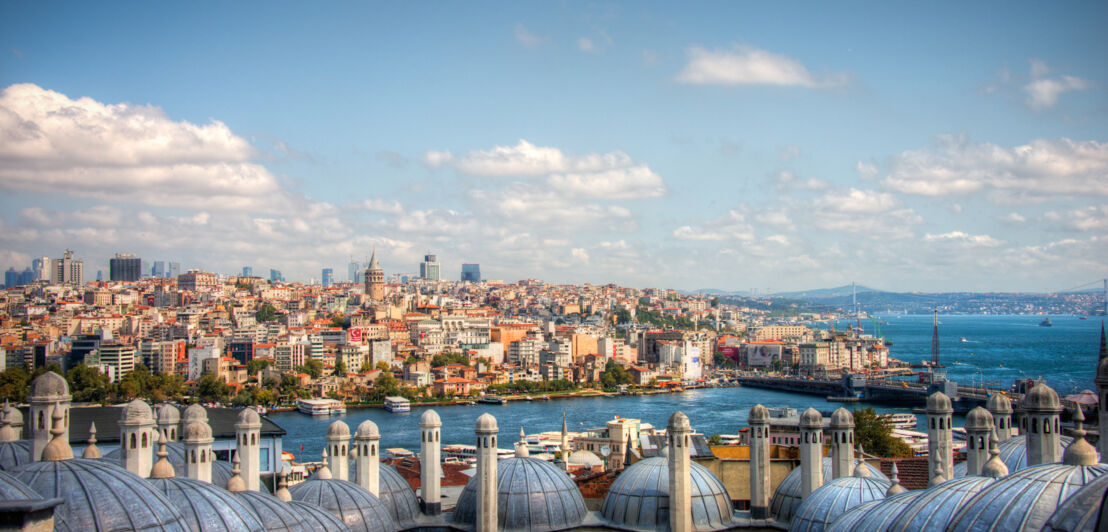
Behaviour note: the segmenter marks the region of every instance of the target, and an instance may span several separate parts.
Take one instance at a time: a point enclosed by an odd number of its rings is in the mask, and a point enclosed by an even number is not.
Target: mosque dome
[[[183,421],[186,423],[193,421],[199,421],[208,422],[208,417],[206,409],[201,404],[192,404],[185,409],[183,417]]]
[[[252,511],[262,524],[262,529],[266,532],[307,532],[313,530],[306,522],[302,513],[274,496],[262,492],[246,490],[231,493],[245,506]]]
[[[21,465],[31,462],[31,442],[28,440],[17,440],[13,441],[0,441],[0,470],[11,471]]]
[[[751,409],[748,416],[748,424],[755,423],[759,423],[764,424],[769,423],[770,415],[768,408],[760,404],[756,404]]]
[[[212,432],[210,426],[205,422],[197,422],[193,421],[186,424],[182,437],[185,440],[206,440],[212,438]]]
[[[951,480],[925,490],[910,492],[919,494],[900,512],[891,525],[880,530],[923,531],[941,532],[946,530],[953,516],[973,497],[984,488],[996,481],[992,478],[981,476],[970,476],[959,479]]]
[[[770,512],[778,523],[788,523],[792,518],[801,502],[802,481],[801,476],[802,471],[801,467],[795,467],[779,485],[771,499]],[[888,478],[878,469],[856,458],[855,468],[862,467],[866,468],[871,478],[888,482]],[[831,479],[833,472],[832,458],[824,457],[822,461],[822,475],[824,479]]]
[[[245,407],[240,410],[237,416],[236,429],[241,427],[250,428],[257,428],[261,426],[261,418],[255,409],[250,407]],[[347,427],[347,434],[349,434],[349,430]]]
[[[854,507],[839,516],[827,528],[828,532],[865,532],[889,530],[889,524],[910,504],[924,492],[916,490],[903,492],[885,499],[872,500]]]
[[[71,530],[147,530],[186,531],[190,528],[176,506],[144,479],[119,467],[101,460],[81,459],[32,462],[19,467],[15,473],[18,478],[46,498],[59,497],[66,501],[54,511]]]
[[[844,408],[839,408],[833,412],[830,421],[829,427],[833,429],[846,429],[855,427],[852,413]]]
[[[1102,507],[1104,499],[1108,493],[1108,475],[1101,475],[1088,483],[1066,499],[1054,512],[1047,521],[1043,529],[1044,532],[1096,532],[1098,516],[1102,513]]]
[[[0,501],[29,500],[43,499],[42,495],[10,473],[0,471]]]
[[[189,529],[194,532],[219,531],[259,531],[263,529],[260,521],[256,514],[229,492],[212,484],[198,480],[181,477],[147,479],[156,489],[164,494],[171,504],[180,510]]]
[[[1060,412],[1062,409],[1058,394],[1051,388],[1042,382],[1032,387],[1024,397],[1019,406],[1027,412]]]
[[[344,421],[335,421],[328,426],[327,438],[334,438],[349,439],[351,435],[349,427]]]
[[[69,388],[67,382],[63,377],[52,371],[48,371],[33,380],[31,385],[30,396],[34,398],[39,398],[55,400],[62,400],[63,397],[69,397]]]
[[[433,409],[427,409],[422,414],[419,421],[419,426],[422,428],[427,428],[438,427],[442,425],[439,415]]]
[[[415,492],[407,481],[393,466],[382,463],[379,466],[379,488],[378,498],[389,510],[395,522],[401,526],[413,524],[420,514],[419,504]],[[349,471],[350,478],[357,478],[357,460],[350,460]]]
[[[994,412],[998,414],[1009,414],[1013,413],[1011,401],[1006,395],[997,393],[990,395],[986,403],[986,409],[991,412]]]
[[[182,472],[187,470],[185,460],[186,452],[183,444],[178,442],[169,442],[167,445],[168,459],[177,472]],[[225,487],[232,474],[230,464],[223,461],[211,461],[212,484],[221,487]],[[117,447],[111,451],[104,454],[101,460],[116,465],[121,464],[121,449]],[[200,426],[207,427],[207,424],[191,424],[190,426]]]
[[[822,414],[813,408],[808,408],[799,416],[799,426],[801,429],[808,428],[817,429],[823,427],[823,423]]]
[[[157,410],[157,423],[160,425],[172,425],[179,424],[181,415],[180,416],[180,411],[176,406],[169,404],[161,404]]]
[[[665,455],[640,461],[624,470],[612,484],[602,506],[602,514],[605,519],[622,528],[654,530],[658,527],[667,525],[669,517],[669,484],[668,459]],[[703,466],[690,461],[691,492],[694,529],[716,529],[729,526],[733,512],[730,496],[722,482]]]
[[[968,501],[952,519],[949,528],[952,532],[993,530],[1009,532],[1022,531],[1039,531],[1061,503],[1096,478],[1108,472],[1108,466],[1103,465],[1087,466],[1076,466],[1054,463],[1030,467],[993,482]]]
[[[582,466],[590,469],[594,467],[603,466],[604,461],[591,451],[585,450],[578,450],[571,453],[568,458],[568,464],[573,465]]]
[[[558,530],[575,526],[585,518],[587,511],[583,497],[575,484],[566,473],[556,467],[552,463],[529,457],[502,459],[497,464],[498,516],[498,529],[502,531],[531,531]],[[454,522],[465,524],[475,524],[477,516],[477,476],[468,482],[458,499],[453,518]]]
[[[350,482],[338,479],[309,479],[288,489],[293,499],[318,506],[343,521],[352,532],[392,532],[399,529],[393,518],[390,511],[378,498],[362,487]]]
[[[982,430],[987,431],[993,429],[993,418],[989,411],[981,407],[976,407],[969,411],[966,417],[964,427],[966,431],[975,430]]]
[[[355,436],[357,438],[380,438],[380,435],[378,427],[372,420],[367,420],[359,424]]]
[[[478,431],[490,433],[498,431],[496,420],[492,415],[486,412],[479,417],[476,422],[476,431]]]
[[[926,411],[930,413],[947,413],[952,412],[952,405],[949,397],[941,392],[935,392],[928,397],[926,403]]]
[[[802,501],[790,523],[790,532],[821,532],[831,525],[838,517],[854,507],[869,501],[886,499],[885,491],[890,487],[890,482],[868,477],[865,470],[859,470],[852,476],[839,478],[826,483]]]
[[[136,425],[143,424],[154,424],[154,418],[153,412],[148,404],[140,399],[135,399],[123,407],[120,418],[120,422],[124,424]]]
[[[1026,438],[1022,436],[1018,436],[1009,439],[999,444],[999,459],[1004,462],[1010,473],[1014,473],[1027,468],[1027,457]],[[955,465],[954,470],[954,474],[955,478],[966,476],[968,468],[967,463],[963,461]],[[1059,446],[1060,454],[1065,448],[1071,444],[1074,438],[1067,436],[1059,436]]]
[[[304,528],[305,532],[350,532],[350,529],[339,519],[327,511],[312,504],[299,501],[291,501],[286,503],[295,511],[301,514],[302,519],[300,523]]]

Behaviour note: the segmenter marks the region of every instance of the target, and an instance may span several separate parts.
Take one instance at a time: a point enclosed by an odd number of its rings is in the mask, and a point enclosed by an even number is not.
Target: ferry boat
[[[885,417],[891,426],[897,429],[904,430],[911,430],[917,427],[918,422],[917,418],[914,414],[904,413],[895,413],[891,414],[886,414]]]
[[[330,399],[300,399],[297,403],[297,408],[299,412],[310,415],[317,416],[336,414],[346,414],[345,406],[341,402]]]
[[[1041,327],[1050,327],[1052,326],[1052,322],[1049,316],[1047,316],[1044,320],[1039,323],[1040,328]]]
[[[494,404],[501,405],[506,404],[506,399],[496,396],[484,396],[479,399],[478,402],[484,404]]]
[[[396,396],[387,396],[384,401],[384,408],[389,412],[395,413],[402,412],[410,412],[410,401],[404,397]]]
[[[457,444],[442,446],[442,461],[461,462],[469,464],[476,464],[476,449],[475,445]],[[498,460],[514,457],[514,450],[497,448],[497,452]]]

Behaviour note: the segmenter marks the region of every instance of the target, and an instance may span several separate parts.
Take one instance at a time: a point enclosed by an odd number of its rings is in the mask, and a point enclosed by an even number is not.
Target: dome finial
[[[168,458],[169,454],[167,450],[167,439],[164,433],[161,433],[158,442],[158,450],[156,454],[158,459],[153,466],[150,473],[150,478],[161,479],[168,478],[172,478],[176,475],[174,469]]]
[[[944,473],[941,461],[936,461],[936,463],[931,479],[929,480],[928,487],[933,487],[941,484],[947,480]]]
[[[292,499],[291,494],[288,489],[287,476],[286,468],[283,467],[278,475],[278,482],[277,486],[278,488],[274,495],[279,499],[285,502],[290,502]]]
[[[89,459],[98,459],[102,457],[101,453],[96,444],[97,440],[96,437],[97,430],[94,422],[90,423],[88,444],[82,454],[82,458]]]
[[[906,490],[899,482],[897,462],[896,464],[895,460],[892,464],[890,481],[890,485],[886,492],[886,497],[890,497],[897,494],[905,492]],[[856,471],[864,468],[858,467]]]
[[[854,471],[853,476],[859,478],[868,478],[871,476],[869,470],[865,463],[864,457],[865,456],[861,454],[861,447],[860,445],[858,451],[860,457],[863,457],[859,460],[859,464],[855,467]]]
[[[326,446],[321,454],[322,458],[322,465],[317,471],[315,475],[316,478],[322,480],[329,480],[333,478],[332,474],[328,466],[328,454]]]
[[[995,428],[990,435],[989,443],[990,447],[989,449],[990,459],[984,465],[982,469],[982,476],[998,479],[1008,475],[1009,471],[1005,463],[999,457],[999,441]]]
[[[68,441],[63,437],[65,431],[62,426],[63,420],[61,410],[60,402],[56,402],[51,416],[52,424],[50,431],[52,438],[43,449],[41,459],[43,461],[57,461],[71,459],[74,457],[73,453]]]
[[[240,460],[237,450],[234,454],[232,461],[232,477],[228,480],[226,489],[230,492],[234,493],[247,491],[245,480],[241,477]]]
[[[1081,409],[1080,405],[1076,405],[1075,409],[1074,418],[1076,425],[1074,432],[1074,440],[1064,449],[1062,462],[1067,465],[1080,466],[1090,466],[1097,464],[1097,453],[1095,448],[1085,440],[1086,432],[1083,427],[1084,416]]]

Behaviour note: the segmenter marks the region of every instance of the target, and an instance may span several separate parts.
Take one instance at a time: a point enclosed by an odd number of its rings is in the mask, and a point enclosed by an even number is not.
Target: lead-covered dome
[[[157,423],[160,425],[172,425],[179,424],[180,420],[180,410],[174,405],[166,403],[161,405],[157,409]]]
[[[32,462],[31,457],[31,442],[28,440],[15,440],[13,441],[0,441],[0,470],[11,471],[21,465]]]
[[[420,513],[419,504],[415,492],[407,481],[393,466],[383,463],[379,464],[379,483],[378,498],[389,510],[395,522],[402,527],[414,524]],[[357,459],[349,461],[349,472],[350,478],[357,478]]]
[[[926,405],[926,409],[927,413],[950,413],[953,411],[951,402],[948,396],[941,392],[934,392],[927,398]]]
[[[1044,532],[1096,532],[1098,516],[1101,512],[1104,499],[1108,490],[1108,475],[1101,475],[1085,485],[1064,501],[1049,518],[1043,529]]]
[[[362,438],[380,438],[380,433],[377,425],[372,420],[366,420],[359,424],[356,431],[355,438],[361,439]]]
[[[295,511],[301,514],[303,518],[300,523],[304,528],[306,532],[350,532],[350,529],[340,520],[329,512],[311,504],[299,501],[289,501],[287,504]]]
[[[399,529],[389,510],[378,498],[362,487],[350,482],[338,479],[325,479],[311,478],[288,489],[293,499],[318,506],[341,520],[353,532],[393,532]]]
[[[183,418],[183,422],[188,423],[194,421],[199,421],[208,422],[208,417],[206,409],[201,404],[193,404],[185,408]]]
[[[869,501],[852,508],[836,518],[828,528],[828,532],[868,532],[889,530],[889,526],[905,508],[921,495],[922,491],[907,491],[882,499]]]
[[[247,490],[231,493],[241,502],[254,513],[261,523],[265,532],[308,532],[314,530],[306,522],[302,516],[303,514],[290,506],[290,505],[271,495],[256,491]]]
[[[121,468],[101,460],[81,459],[32,462],[16,468],[16,477],[46,498],[58,497],[66,501],[54,511],[72,530],[106,531],[137,530],[188,531],[188,526],[177,508],[144,479]]]
[[[567,463],[571,465],[579,466],[590,469],[597,467],[602,467],[604,463],[603,460],[594,453],[590,451],[581,449],[573,452],[569,455]]]
[[[139,399],[135,399],[123,407],[120,418],[120,423],[131,425],[150,424],[154,424],[154,417],[152,409],[146,402]]]
[[[823,427],[823,421],[822,414],[813,408],[808,408],[799,416],[799,427],[802,429],[807,428],[814,429]]]
[[[994,482],[992,478],[981,476],[972,476],[951,480],[925,490],[913,492],[920,494],[906,506],[886,530],[942,532],[946,530],[953,516],[973,497],[983,489]]]
[[[1051,388],[1044,383],[1039,383],[1032,387],[1023,398],[1020,403],[1020,407],[1027,412],[1060,412],[1062,409],[1058,394]]]
[[[349,439],[351,435],[349,427],[346,423],[340,420],[336,420],[328,426],[327,438],[332,438]]]
[[[498,531],[532,531],[557,530],[575,526],[582,522],[587,512],[583,497],[575,484],[567,474],[549,462],[529,457],[518,457],[499,461],[497,465],[498,519]],[[477,476],[468,482],[458,499],[453,518],[454,522],[471,525],[476,523],[477,509]]]
[[[1012,414],[1013,412],[1011,401],[1007,396],[999,393],[991,394],[986,402],[986,409],[992,413],[1003,414]]]
[[[229,492],[204,481],[181,477],[153,478],[147,480],[180,510],[190,530],[194,532],[240,531],[245,532],[262,531],[262,525],[257,515]]]
[[[790,532],[821,532],[827,528],[841,515],[853,508],[867,502],[886,499],[885,493],[890,486],[889,482],[867,476],[866,470],[857,470],[854,476],[839,478],[825,484],[810,494],[800,505],[790,523]]]
[[[974,531],[995,531],[1000,532],[1039,531],[1061,503],[1096,478],[1108,473],[1108,466],[1073,466],[1055,463],[1030,467],[998,480],[983,489],[965,504],[952,520],[948,529],[953,532]]]
[[[802,471],[801,467],[796,467],[788,474],[775,491],[770,504],[770,514],[774,516],[775,520],[780,523],[788,523],[792,518],[801,502],[801,492],[802,488],[801,475]],[[856,458],[854,468],[865,467],[871,478],[888,482],[888,478],[878,469]],[[832,457],[823,457],[822,462],[822,478],[831,479],[833,472]]]
[[[1013,473],[1027,468],[1027,458],[1026,437],[1019,436],[1012,438],[1000,443],[998,447],[999,451],[999,459],[1003,461],[1009,472]],[[1063,453],[1065,448],[1071,444],[1074,438],[1067,436],[1059,436],[1058,451],[1059,456]],[[956,478],[966,476],[968,468],[967,462],[963,461],[955,465],[954,470]]]
[[[0,501],[31,500],[43,499],[44,497],[35,490],[10,473],[0,471]]]
[[[427,409],[422,414],[419,421],[419,426],[422,428],[427,428],[440,427],[442,424],[439,416],[433,409]]]
[[[748,424],[752,424],[756,423],[761,424],[765,424],[769,423],[770,415],[768,408],[760,404],[756,404],[750,409],[748,417]]]
[[[183,443],[178,442],[169,442],[167,445],[168,459],[172,465],[175,471],[182,472],[187,470],[185,461],[186,453]],[[212,484],[221,487],[225,487],[232,474],[230,464],[224,461],[211,461]],[[111,451],[103,455],[102,460],[114,465],[121,464],[121,449],[117,447]]]
[[[52,371],[48,371],[35,378],[31,385],[30,396],[37,399],[66,400],[69,396],[69,389],[67,381],[61,376]]]
[[[261,428],[261,417],[253,407],[244,407],[238,413],[235,426],[236,429],[243,428]],[[347,432],[349,435],[349,430],[347,427]]]
[[[829,427],[832,429],[845,429],[854,428],[854,419],[851,412],[844,408],[839,408],[833,412],[830,420]]]
[[[622,528],[653,530],[660,526],[668,526],[669,514],[669,482],[668,459],[665,455],[643,460],[624,470],[612,484],[601,508],[603,518]],[[697,530],[724,528],[730,524],[733,512],[730,496],[722,482],[704,467],[690,461],[691,492],[693,525]]]
[[[971,430],[986,431],[993,429],[993,416],[989,411],[981,407],[975,407],[967,413],[964,428],[967,432]]]

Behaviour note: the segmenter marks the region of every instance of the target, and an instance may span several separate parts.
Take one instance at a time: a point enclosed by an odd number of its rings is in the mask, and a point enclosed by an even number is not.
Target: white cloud
[[[424,163],[432,169],[438,169],[445,165],[449,164],[455,160],[454,155],[448,150],[443,151],[427,150],[424,155]]]
[[[522,23],[517,23],[514,28],[514,35],[517,41],[522,45],[528,48],[535,48],[542,44],[544,39],[531,33]]]
[[[30,84],[9,85],[0,95],[0,187],[42,193],[65,193],[70,195],[165,206],[267,210],[288,199],[274,176],[265,167],[252,162],[257,154],[251,145],[218,120],[202,125],[169,119],[161,109],[149,105],[105,104],[86,97],[77,99]]]
[[[805,179],[788,170],[782,170],[775,175],[778,188],[784,190],[788,189],[801,190],[821,190],[826,188],[830,185],[827,181],[817,178],[811,178]]]
[[[363,201],[362,206],[367,210],[371,212],[376,212],[386,214],[402,214],[404,211],[403,207],[397,200],[388,200],[381,198],[371,198]]]
[[[591,39],[586,37],[579,37],[576,42],[578,50],[584,52],[591,53],[596,51],[596,47]]]
[[[1024,145],[1006,148],[990,143],[972,144],[963,136],[940,136],[933,147],[902,152],[891,159],[889,174],[881,181],[885,187],[904,193],[931,196],[964,195],[986,190],[993,192],[993,198],[999,201],[1034,201],[1050,197],[1084,195],[1108,196],[1108,144],[1095,141],[1075,141],[1067,138],[1034,140]]]
[[[1023,215],[1017,212],[1011,212],[1002,218],[1002,222],[1003,221],[1010,224],[1022,224],[1026,222],[1027,218]]]
[[[953,243],[969,247],[984,247],[993,248],[1001,245],[1005,242],[985,234],[977,235],[970,234],[960,231],[952,231],[952,232],[941,234],[926,234],[923,239],[925,242],[940,242]]]
[[[1065,92],[1084,90],[1091,88],[1093,84],[1087,80],[1078,77],[1066,75],[1058,78],[1048,79],[1035,79],[1023,87],[1027,95],[1026,103],[1032,110],[1043,110],[1054,106],[1057,102],[1060,95]]]
[[[754,229],[747,221],[745,215],[738,210],[731,210],[725,215],[706,222],[696,227],[687,225],[679,227],[672,232],[673,237],[680,240],[697,241],[722,241],[729,240],[750,241],[755,238]]]
[[[1044,219],[1061,228],[1085,232],[1092,231],[1108,232],[1108,205],[1100,205],[1082,208],[1060,213],[1053,211],[1049,211],[1043,214]]]
[[[1040,78],[1049,73],[1051,69],[1045,61],[1035,58],[1031,58],[1027,61],[1029,62],[1030,74],[1033,78]],[[1010,79],[1010,72],[1006,78]]]
[[[581,248],[573,248],[571,251],[571,257],[577,262],[584,264],[589,264],[589,254],[585,249]]]
[[[777,54],[749,46],[740,46],[732,50],[708,50],[701,47],[694,46],[687,49],[688,63],[676,78],[679,82],[692,84],[745,85],[766,85],[816,87],[829,87],[840,86],[845,83],[845,76],[838,74],[819,78],[811,73],[801,62],[782,54]]]
[[[572,196],[613,199],[634,199],[664,196],[667,190],[662,178],[645,166],[631,166],[589,173],[581,173],[554,175],[547,180],[552,189]]]
[[[876,166],[872,164],[861,161],[856,162],[856,169],[861,179],[868,180],[876,178],[878,174],[878,170]]]
[[[899,201],[892,194],[876,191],[851,188],[844,191],[835,191],[824,195],[818,203],[821,207],[844,213],[858,213],[871,214],[885,212],[899,205]]]

